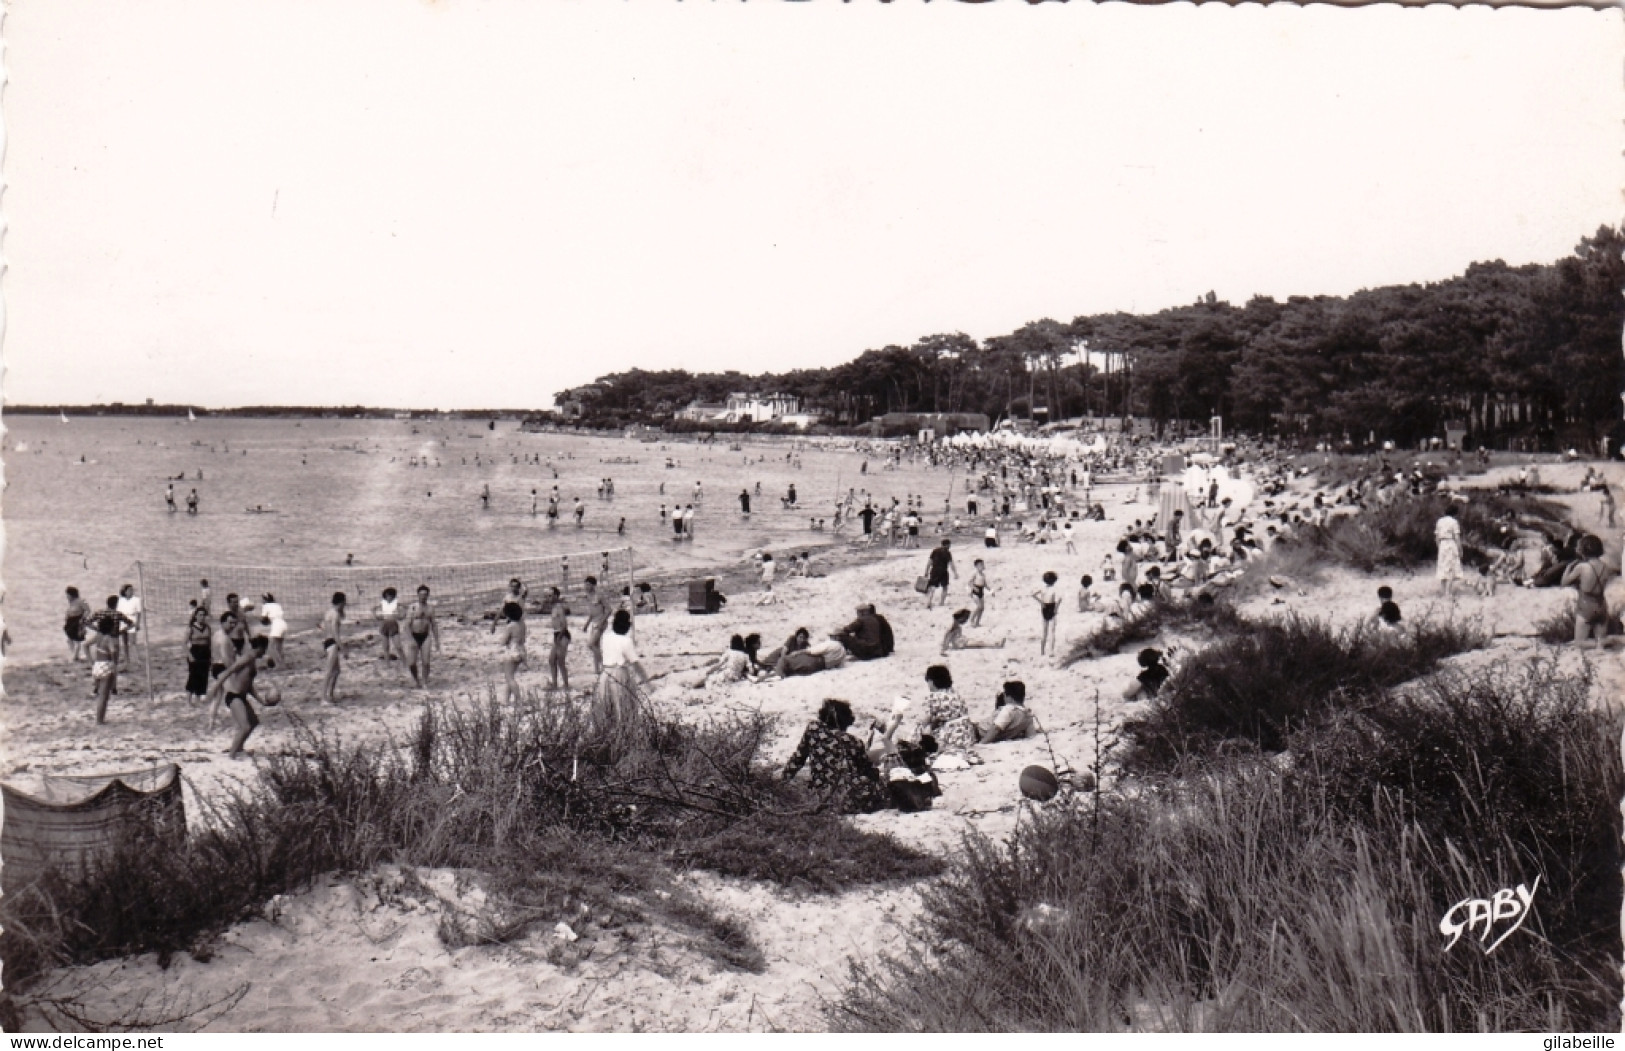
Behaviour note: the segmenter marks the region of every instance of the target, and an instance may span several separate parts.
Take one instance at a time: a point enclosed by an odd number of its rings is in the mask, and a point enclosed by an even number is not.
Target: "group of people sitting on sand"
[[[843,627],[815,639],[807,627],[797,627],[780,646],[765,653],[761,652],[762,641],[759,634],[733,635],[726,652],[701,670],[699,676],[688,683],[689,688],[700,689],[743,681],[760,682],[812,674],[841,667],[850,660],[864,661],[889,657],[895,648],[895,639],[889,621],[877,612],[874,605],[866,603],[857,607],[855,620]]]
[[[788,781],[806,767],[809,785],[837,810],[849,813],[866,813],[889,808],[912,812],[931,808],[932,800],[941,793],[934,770],[964,768],[982,763],[977,746],[1029,737],[1038,730],[1037,720],[1027,706],[1025,683],[1017,681],[1004,682],[986,719],[974,720],[954,687],[950,669],[938,663],[925,669],[926,696],[922,704],[901,697],[887,721],[872,720],[862,740],[852,731],[857,720],[848,701],[826,698],[814,719],[808,723],[782,774]]]

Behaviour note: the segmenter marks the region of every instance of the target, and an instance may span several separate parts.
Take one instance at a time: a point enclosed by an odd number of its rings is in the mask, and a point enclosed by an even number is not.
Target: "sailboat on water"
[[[188,411],[188,418],[189,422],[195,422],[196,418],[193,410],[189,408]]]
[[[64,424],[69,423],[69,419],[63,410],[59,410],[60,422]]]

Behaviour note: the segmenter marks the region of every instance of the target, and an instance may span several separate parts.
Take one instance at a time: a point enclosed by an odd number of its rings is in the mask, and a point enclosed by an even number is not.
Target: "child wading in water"
[[[1060,600],[1055,588],[1058,578],[1054,572],[1046,572],[1043,576],[1044,587],[1033,593],[1033,597],[1039,603],[1042,620],[1042,628],[1040,644],[1040,654],[1054,653],[1056,633],[1056,618],[1060,604]]]

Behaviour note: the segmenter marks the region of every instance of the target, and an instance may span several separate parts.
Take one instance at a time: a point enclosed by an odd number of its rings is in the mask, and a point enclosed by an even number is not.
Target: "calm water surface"
[[[335,566],[351,553],[363,565],[396,565],[483,561],[586,552],[631,544],[641,567],[654,570],[719,563],[756,547],[794,549],[826,538],[807,529],[810,514],[830,517],[836,491],[865,486],[878,496],[921,494],[938,510],[951,483],[948,473],[907,466],[891,473],[857,451],[805,449],[799,470],[784,462],[787,445],[763,440],[731,452],[725,442],[707,445],[519,432],[514,423],[500,423],[494,433],[475,421],[311,420],[171,420],[8,416],[4,445],[4,615],[13,640],[12,656],[24,662],[67,653],[60,627],[64,586],[73,585],[96,607],[125,580],[136,559],[264,566]],[[676,546],[660,523],[659,506],[691,502],[695,481],[703,482],[705,498],[693,542]],[[561,525],[545,528],[546,497],[555,483],[561,494]],[[762,482],[748,522],[739,513],[738,492]],[[175,485],[179,514],[167,514],[163,498],[167,478],[187,475]],[[577,531],[568,515],[577,495],[587,507],[586,528]],[[790,481],[796,483],[801,510],[782,510],[779,501]],[[596,488],[603,477],[615,479],[615,500],[599,500]],[[197,488],[201,513],[185,514],[184,495]],[[440,467],[409,467],[412,457],[438,459]],[[182,626],[152,624],[155,632],[178,635]],[[491,509],[482,512],[479,493],[489,484]],[[538,490],[538,515],[531,516],[531,488]],[[627,520],[624,540],[615,533],[622,516]],[[860,478],[859,464],[867,458],[872,471]],[[543,465],[514,462],[539,454]]]

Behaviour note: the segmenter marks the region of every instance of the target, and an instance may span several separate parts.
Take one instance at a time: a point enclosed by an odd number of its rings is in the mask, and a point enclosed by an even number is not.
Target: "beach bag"
[[[926,593],[929,589],[929,578],[925,575],[921,575],[916,578],[914,587],[917,593]]]

